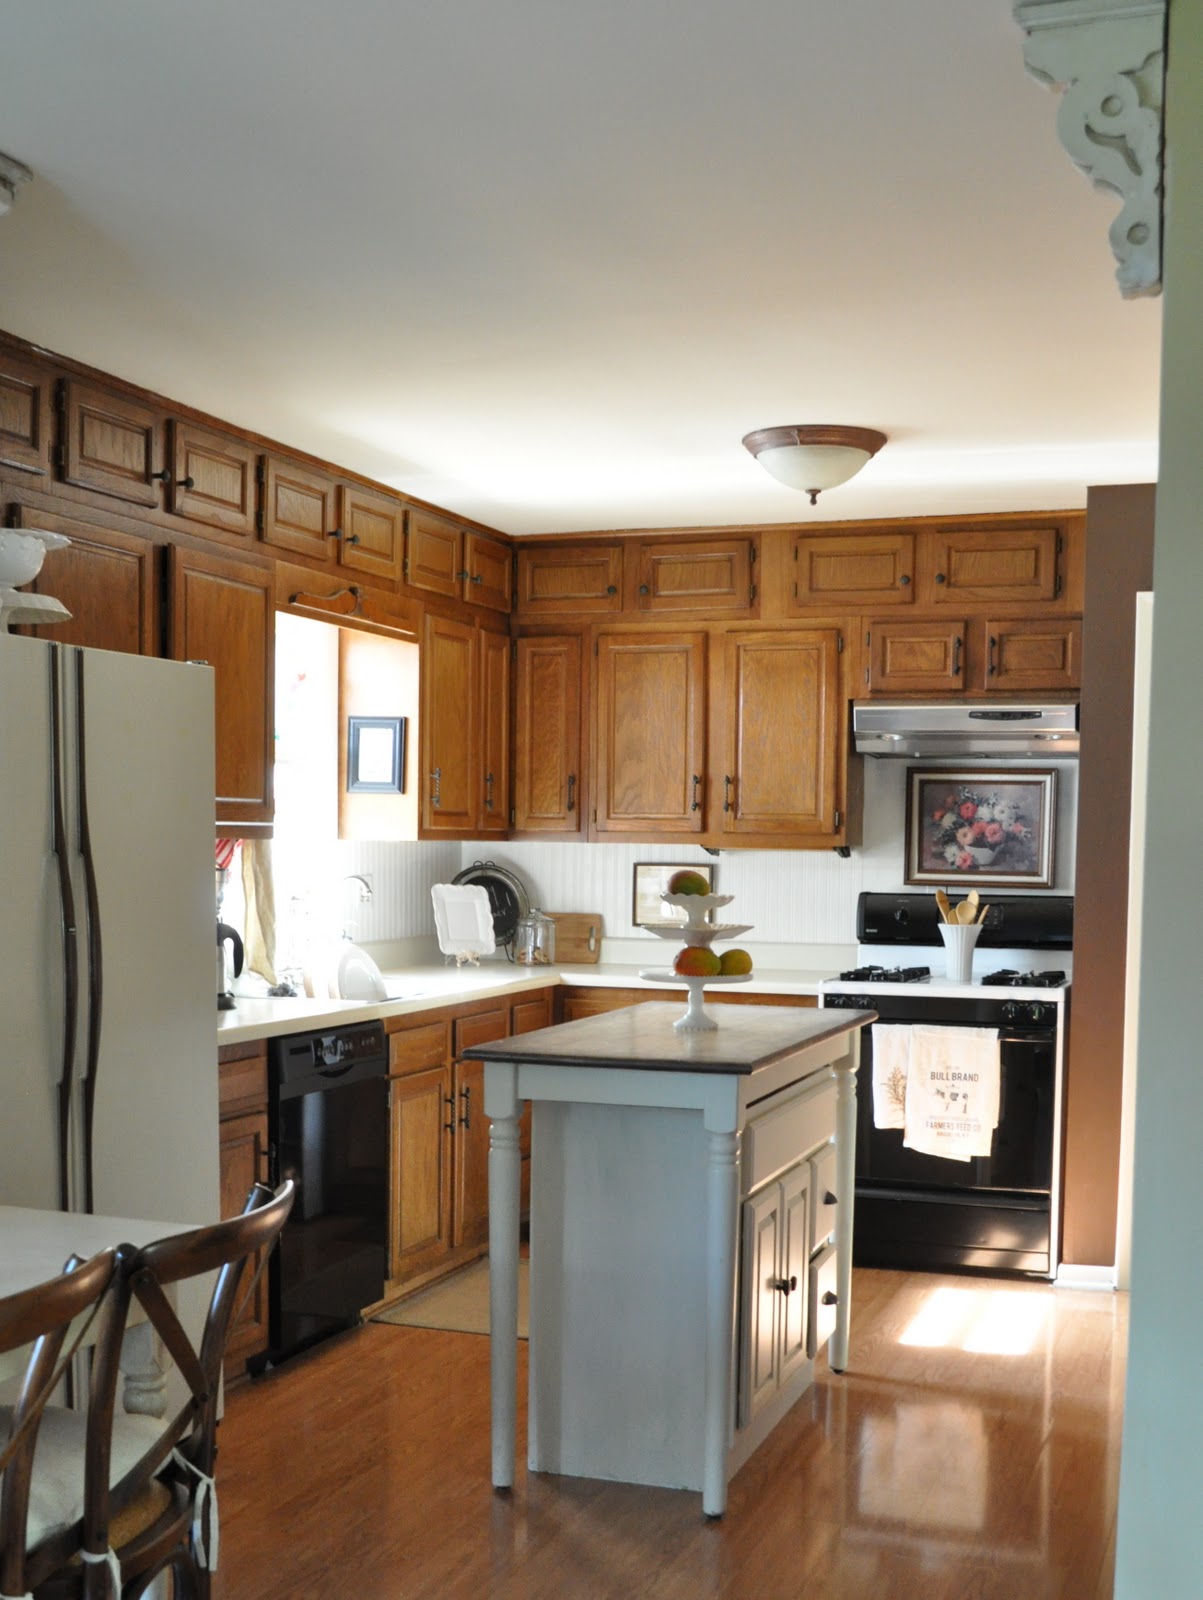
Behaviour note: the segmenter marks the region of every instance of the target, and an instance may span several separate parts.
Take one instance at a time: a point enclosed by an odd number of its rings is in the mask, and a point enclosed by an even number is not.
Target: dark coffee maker
[[[227,1010],[235,1008],[235,1000],[230,988],[231,979],[239,976],[243,970],[244,948],[242,938],[232,926],[219,920],[216,925],[217,961],[217,1009]],[[231,958],[227,954],[227,944],[232,944],[232,972],[229,965]]]

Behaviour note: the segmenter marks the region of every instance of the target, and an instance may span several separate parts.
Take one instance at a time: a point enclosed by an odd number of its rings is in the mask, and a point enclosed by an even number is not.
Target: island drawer
[[[743,1193],[748,1194],[833,1136],[836,1122],[836,1087],[833,1080],[827,1080],[794,1093],[750,1119],[744,1129],[742,1147]]]

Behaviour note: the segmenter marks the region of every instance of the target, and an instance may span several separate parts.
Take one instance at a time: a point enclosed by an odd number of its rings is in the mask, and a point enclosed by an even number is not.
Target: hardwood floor
[[[1111,1596],[1126,1338],[1126,1297],[970,1278],[857,1271],[850,1371],[837,1378],[821,1357],[814,1387],[733,1481],[726,1518],[708,1523],[696,1494],[519,1473],[512,1495],[494,1495],[489,1482],[488,1340],[483,1336],[375,1324],[353,1331],[230,1395],[219,1439],[221,1554],[213,1600],[560,1600],[769,1600],[1104,1600]],[[519,1458],[524,1459],[525,1349],[521,1346]]]

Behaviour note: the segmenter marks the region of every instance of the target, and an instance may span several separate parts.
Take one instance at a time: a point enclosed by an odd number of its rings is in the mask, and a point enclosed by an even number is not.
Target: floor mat
[[[392,1324],[485,1334],[489,1332],[489,1287],[488,1262],[486,1258],[473,1263],[394,1307],[377,1314],[372,1320]],[[529,1262],[523,1258],[519,1264],[518,1333],[521,1338],[528,1338]]]

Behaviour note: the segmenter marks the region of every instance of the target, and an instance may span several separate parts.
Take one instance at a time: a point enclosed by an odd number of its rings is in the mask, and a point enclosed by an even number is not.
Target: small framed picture
[[[962,769],[946,768],[907,768],[906,862],[905,881],[911,884],[975,884],[1037,888],[1053,886],[1056,772],[1052,770]]]
[[[348,737],[346,790],[352,793],[403,793],[404,789],[406,719],[401,717],[353,717],[348,717]]]
[[[632,920],[635,927],[674,922],[686,923],[687,919],[684,909],[667,905],[661,899],[662,894],[668,891],[669,882],[676,872],[687,870],[695,873],[708,884],[707,893],[714,893],[714,866],[710,864],[677,863],[637,863],[633,872],[633,905]]]

